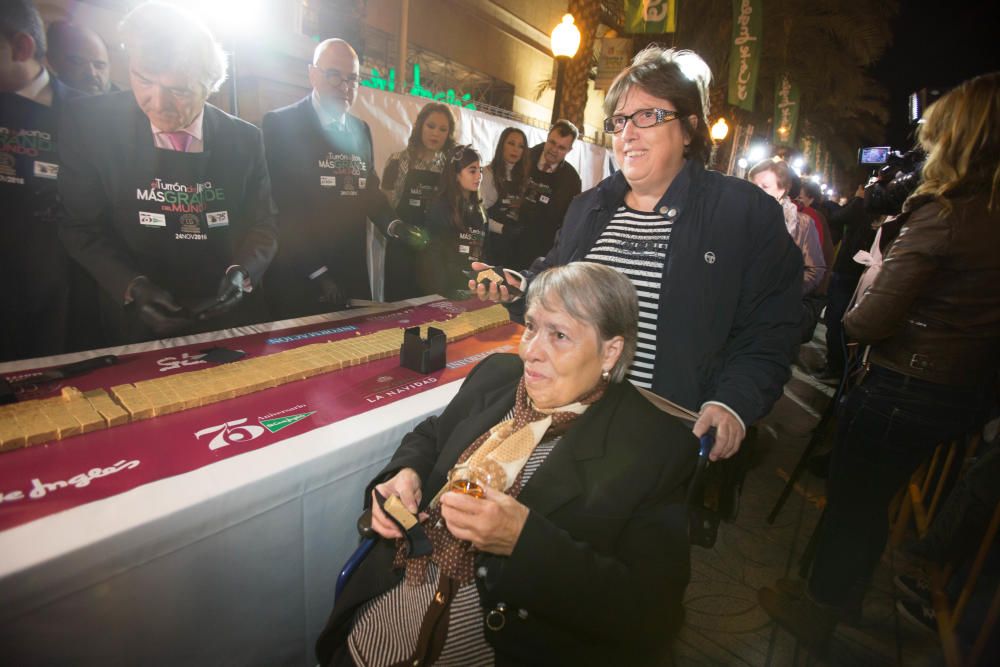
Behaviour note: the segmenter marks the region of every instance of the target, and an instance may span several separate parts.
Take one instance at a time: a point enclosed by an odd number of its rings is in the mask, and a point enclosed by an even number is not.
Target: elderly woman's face
[[[203,85],[183,72],[169,72],[155,73],[144,69],[138,65],[131,65],[130,70],[130,83],[136,102],[155,127],[160,131],[171,132],[187,127],[202,112],[208,92]]]
[[[637,128],[630,119],[621,132],[613,136],[613,148],[616,161],[632,188],[655,187],[670,182],[683,166],[685,147],[691,142],[681,123],[675,119],[645,128]],[[633,86],[626,91],[619,101],[613,114],[630,116],[640,110],[659,108],[673,112],[677,109],[672,102],[654,96],[640,88]]]
[[[596,328],[589,323],[575,319],[562,308],[558,298],[549,297],[550,310],[536,302],[529,307],[525,317],[525,329],[519,346],[519,355],[524,363],[524,379],[527,392],[537,408],[554,408],[572,403],[598,384],[603,370],[611,370],[621,353],[624,341],[620,336],[600,343]]]

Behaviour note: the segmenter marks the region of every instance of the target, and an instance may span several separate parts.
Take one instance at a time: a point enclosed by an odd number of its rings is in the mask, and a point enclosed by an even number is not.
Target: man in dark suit
[[[350,298],[371,299],[371,292],[366,260],[366,218],[371,220],[387,237],[394,238],[407,227],[397,217],[380,188],[374,165],[371,133],[367,123],[347,113],[357,96],[359,81],[359,56],[346,41],[331,38],[317,45],[308,75],[314,91],[299,102],[264,115],[262,124],[269,170],[273,182],[274,196],[282,219],[280,247],[266,286],[274,318],[285,318],[334,310],[345,305]]]
[[[91,286],[76,271],[58,238],[57,220],[61,211],[57,203],[58,143],[57,120],[67,100],[80,94],[50,77],[42,63],[47,49],[40,16],[29,0],[16,0],[4,3],[4,13],[0,20],[0,194],[4,208],[0,231],[0,311],[4,314],[0,335],[0,361],[56,354],[90,343],[82,335],[82,327],[70,325],[72,303]]]
[[[102,318],[112,342],[127,342],[234,326],[265,318],[255,295],[244,296],[257,287],[277,248],[277,227],[260,130],[206,103],[208,95],[219,88],[226,76],[226,56],[199,19],[171,5],[148,3],[131,12],[121,24],[122,37],[128,51],[131,91],[74,100],[63,119],[59,187],[67,211],[61,234],[70,254],[93,275],[103,289]]]
[[[65,21],[55,21],[50,24],[47,31],[48,51],[48,62],[57,78],[66,84],[86,94],[94,95],[119,90],[110,83],[110,65],[107,47],[99,35],[86,27]]]
[[[552,125],[545,142],[532,148],[529,155],[531,170],[525,186],[524,198],[520,210],[517,224],[504,229],[505,244],[512,248],[513,259],[510,265],[518,267],[529,267],[537,257],[544,256],[554,244],[556,234],[562,223],[571,201],[581,192],[581,179],[575,168],[565,160],[578,136],[578,129],[566,119],[559,119]]]

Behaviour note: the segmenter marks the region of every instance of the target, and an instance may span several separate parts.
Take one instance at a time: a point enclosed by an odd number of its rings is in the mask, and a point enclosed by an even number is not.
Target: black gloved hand
[[[319,303],[329,304],[331,310],[339,310],[347,307],[348,303],[347,294],[340,287],[337,283],[328,273],[324,274],[314,279],[315,284],[319,291]]]
[[[179,331],[191,325],[192,320],[182,315],[183,308],[176,303],[172,295],[166,290],[156,285],[143,275],[133,281],[129,288],[129,294],[136,309],[140,320],[158,336],[165,336]]]
[[[395,220],[390,227],[390,232],[394,238],[408,246],[417,250],[421,250],[427,246],[429,242],[429,236],[425,229],[417,226],[408,224],[399,220]]]
[[[249,273],[241,266],[232,266],[227,271],[224,277],[220,281],[215,302],[197,315],[200,320],[210,319],[226,313],[235,308],[241,301],[245,292],[244,285],[249,279]]]

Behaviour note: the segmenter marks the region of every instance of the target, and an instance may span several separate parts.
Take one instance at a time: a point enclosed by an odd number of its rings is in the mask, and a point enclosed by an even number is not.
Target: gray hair
[[[635,287],[623,274],[607,266],[591,262],[574,262],[569,264],[548,269],[534,278],[529,285],[526,299],[529,306],[535,302],[550,310],[557,306],[550,301],[553,297],[561,301],[561,307],[574,319],[591,325],[595,328],[600,344],[618,336],[622,336],[624,340],[622,353],[610,373],[610,382],[620,382],[624,380],[635,353],[637,342],[639,306]]]
[[[16,34],[21,33],[28,35],[33,39],[35,44],[34,59],[42,62],[46,53],[46,37],[42,19],[38,11],[30,0],[5,0],[0,15],[0,33],[9,41],[13,39]]]
[[[631,64],[617,76],[609,88],[605,97],[604,108],[606,116],[610,117],[627,91],[634,86],[655,97],[670,101],[680,114],[678,119],[690,139],[690,145],[685,148],[685,157],[695,157],[705,164],[709,160],[712,144],[709,132],[708,118],[709,110],[709,86],[711,82],[711,70],[701,57],[691,50],[666,49],[656,44],[651,44],[636,55]],[[689,120],[690,115],[697,117],[697,124],[693,127]]]
[[[158,2],[148,2],[131,11],[121,22],[119,29],[125,47],[132,62],[155,73],[184,72],[195,78],[209,93],[217,91],[225,80],[227,73],[227,55],[208,29],[198,17],[176,6]]]

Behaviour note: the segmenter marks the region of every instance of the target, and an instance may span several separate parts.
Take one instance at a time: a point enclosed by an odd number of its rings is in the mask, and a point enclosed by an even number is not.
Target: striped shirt
[[[355,664],[365,667],[381,667],[409,660],[415,651],[421,624],[436,591],[439,572],[437,565],[430,562],[425,583],[411,586],[404,580],[385,593],[362,606],[356,614],[354,624],[348,639],[348,648]],[[440,657],[434,663],[436,667],[492,666],[495,662],[494,651],[485,636],[485,616],[475,581],[457,589],[449,611],[447,635]],[[559,437],[536,445],[523,470],[522,490],[558,442]],[[512,419],[512,409],[504,419]]]
[[[637,349],[627,377],[634,384],[647,389],[651,388],[657,349],[657,327],[661,284],[670,240],[673,221],[656,212],[640,212],[621,205],[586,256],[586,260],[606,265],[625,274],[636,288],[639,302],[639,316]]]

